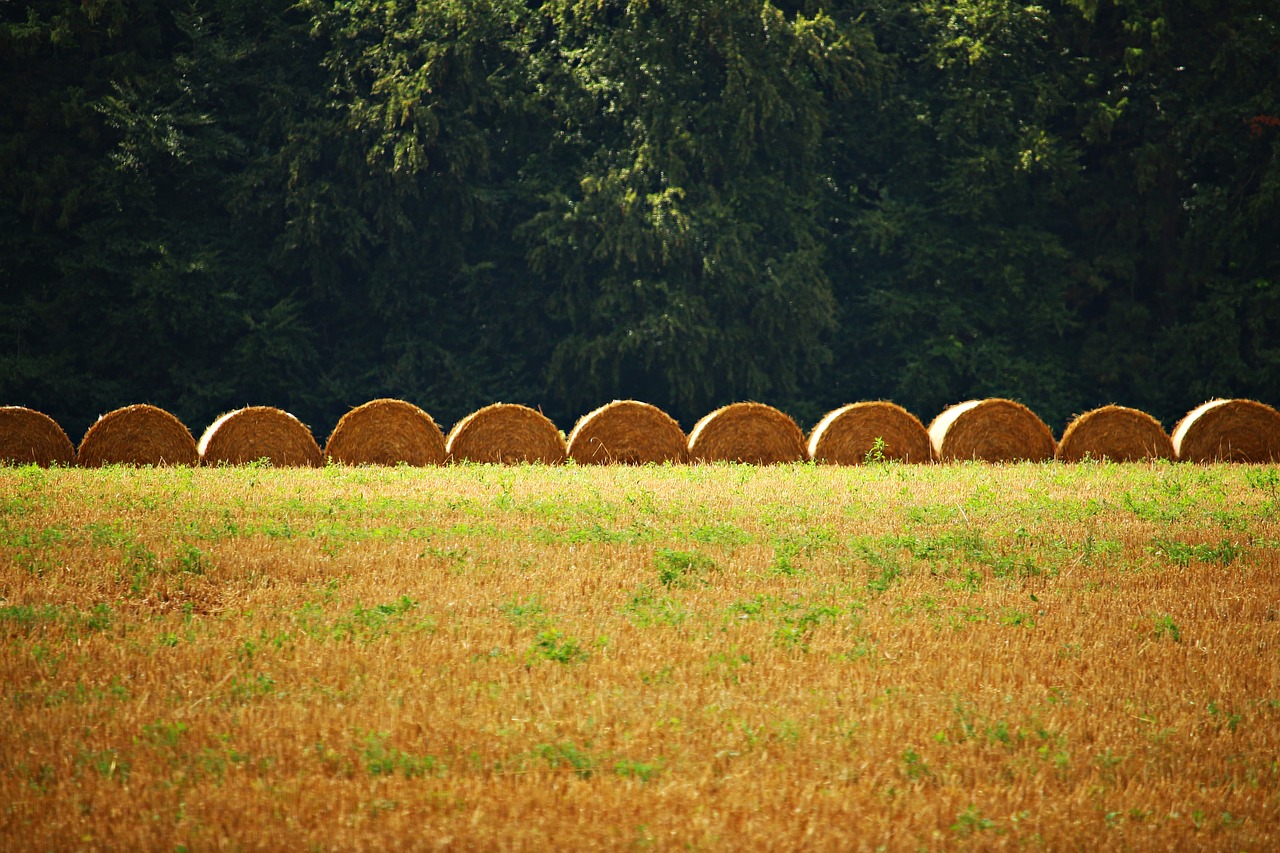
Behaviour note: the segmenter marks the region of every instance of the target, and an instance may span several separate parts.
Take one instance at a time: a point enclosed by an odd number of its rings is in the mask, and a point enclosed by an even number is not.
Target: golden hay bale
[[[883,444],[881,451],[885,459],[914,463],[924,463],[932,460],[932,449],[928,433],[918,418],[900,406],[886,401],[868,401],[847,405],[829,412],[812,431],[808,444],[809,457],[816,462],[845,465],[862,464],[875,447],[876,440],[880,439]]]
[[[638,464],[687,461],[686,436],[676,421],[656,406],[633,400],[613,401],[585,415],[577,422],[567,441],[568,456],[580,464]]]
[[[1176,426],[1172,435],[1172,443],[1178,460],[1198,462],[1225,461],[1251,463],[1280,462],[1280,411],[1259,402],[1240,399],[1214,399],[1192,410]]]
[[[935,418],[928,429],[936,458],[942,461],[961,460],[980,460],[989,462],[1042,461],[1053,459],[1056,444],[1049,429],[1031,410],[1019,403],[1006,399],[992,398],[966,402],[950,407]]]
[[[405,401],[385,398],[370,401],[347,412],[338,422],[326,444],[324,455],[327,460],[350,465],[368,464],[393,466],[402,463],[414,466],[439,465],[445,460],[445,447],[443,434],[431,416],[417,406]]]
[[[448,435],[445,446],[449,460],[512,464],[529,463],[559,464],[564,461],[568,452],[565,439],[552,421],[536,410],[517,404],[495,403],[472,413],[455,425]]]
[[[76,454],[74,446],[61,427],[51,418],[40,412],[20,406],[0,406],[0,464],[34,464],[46,467],[54,464],[68,466],[74,463]]]
[[[1086,458],[1097,460],[1106,459],[1117,462],[1139,461],[1149,459],[1172,459],[1174,455],[1172,442],[1160,423],[1149,414],[1135,409],[1114,405],[1108,405],[1088,412],[1075,418],[1066,429],[1056,451],[1056,459],[1065,462],[1079,462]]]
[[[138,404],[117,409],[102,416],[92,425],[83,438],[78,451],[77,464],[83,467],[98,467],[109,464],[152,465],[195,465],[199,463],[199,454],[196,442],[189,430],[179,419],[165,410],[146,404]]]
[[[309,429],[294,416],[277,408],[264,406],[252,406],[229,412],[221,416],[208,427],[199,441],[198,447],[203,465],[243,464],[266,458],[274,466],[318,467],[321,463],[320,450]]]
[[[689,437],[689,454],[691,459],[698,461],[735,461],[754,464],[769,464],[804,461],[808,458],[803,433],[791,418],[773,407],[761,403],[741,402],[724,406],[703,417],[695,426]]]

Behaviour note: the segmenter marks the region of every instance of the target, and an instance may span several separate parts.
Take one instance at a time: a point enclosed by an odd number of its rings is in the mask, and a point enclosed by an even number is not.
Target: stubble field
[[[627,468],[463,466],[421,469],[0,469],[0,828],[6,849],[831,849],[1275,849],[1280,840],[1280,472],[1275,467],[1160,465],[707,466]]]

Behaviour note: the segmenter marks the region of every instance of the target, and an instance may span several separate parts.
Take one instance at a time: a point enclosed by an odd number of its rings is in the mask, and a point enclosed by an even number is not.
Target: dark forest
[[[1111,402],[1147,410],[1167,425],[1214,395],[1280,402],[1280,10],[1273,0],[1070,0],[1028,6],[998,0],[825,2],[554,0],[548,2],[331,0],[38,1],[0,5],[0,402],[47,412],[75,439],[104,411],[142,401],[169,409],[197,432],[223,411],[248,404],[285,407],[323,436],[346,410],[377,397],[400,397],[428,410],[443,427],[494,400],[537,406],[565,430],[584,412],[619,396],[655,403],[688,427],[705,412],[736,399],[769,402],[809,427],[828,409],[860,399],[892,399],[927,421],[950,403],[997,395],[1021,400],[1059,432],[1072,415]]]

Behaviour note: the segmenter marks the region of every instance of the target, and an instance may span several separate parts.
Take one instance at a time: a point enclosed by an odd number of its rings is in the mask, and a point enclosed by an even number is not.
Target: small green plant
[[[873,440],[871,447],[866,453],[864,457],[864,463],[868,465],[885,464],[888,460],[885,454],[887,445],[882,437],[876,436]]]
[[[796,561],[801,557],[811,557],[833,544],[836,534],[826,526],[808,529],[801,533],[795,533],[777,536],[774,540],[775,550],[770,566],[770,574],[790,577],[802,574],[804,569]]]
[[[1158,640],[1166,637],[1170,639],[1174,642],[1181,642],[1181,633],[1177,624],[1169,614],[1159,614],[1152,617],[1153,621],[1153,637]]]
[[[259,672],[250,678],[243,678],[238,676],[231,681],[230,696],[235,701],[243,702],[271,695],[275,690],[276,682],[266,673]]]
[[[1245,481],[1253,488],[1257,490],[1269,492],[1273,499],[1280,500],[1280,468],[1272,467],[1249,467],[1245,469]]]
[[[156,554],[140,543],[132,543],[125,547],[122,567],[129,573],[131,579],[130,584],[130,591],[135,595],[141,594],[151,576],[159,570],[159,562]]]
[[[699,552],[681,551],[670,549],[660,549],[655,556],[655,564],[658,570],[658,577],[661,584],[666,587],[683,588],[699,585],[707,585],[709,581],[707,575],[719,568],[713,559]]]
[[[392,776],[399,772],[407,779],[421,777],[445,775],[445,766],[432,756],[416,756],[387,745],[388,732],[369,733],[365,738],[362,753],[366,769],[373,776]]]
[[[172,749],[176,747],[187,730],[186,724],[181,722],[173,722],[157,721],[149,724],[144,724],[142,728],[143,739],[156,748]]]
[[[698,543],[734,547],[749,544],[752,540],[752,536],[733,524],[725,523],[719,523],[697,527],[691,530],[687,537]]]
[[[517,597],[501,606],[500,610],[515,628],[522,628],[539,627],[546,623],[546,611],[539,599],[535,595],[523,600]]]
[[[657,595],[649,586],[641,585],[634,593],[623,610],[636,626],[645,628],[661,624],[676,626],[688,619],[689,613],[677,601],[669,597]]]
[[[204,575],[212,566],[207,554],[195,545],[186,543],[179,551],[174,560],[175,568],[180,573],[196,575]]]
[[[356,641],[367,644],[391,634],[393,630],[416,627],[430,630],[434,628],[434,621],[429,618],[410,624],[405,617],[418,608],[418,602],[407,595],[402,595],[399,600],[367,608],[358,604],[350,614],[334,621],[331,631],[333,639]]]
[[[880,573],[870,577],[866,585],[869,591],[876,594],[887,592],[902,575],[900,567],[894,562],[887,562],[879,565]]]
[[[783,616],[782,623],[775,633],[775,637],[784,648],[808,651],[808,642],[812,633],[819,625],[836,619],[842,613],[837,607],[825,605],[807,607],[800,611]]]
[[[106,779],[124,781],[128,779],[131,768],[130,763],[122,759],[115,749],[99,750],[82,750],[76,757],[76,765],[91,767],[101,776]]]
[[[1021,610],[1014,608],[1006,608],[1002,613],[1000,619],[1000,624],[1007,626],[1028,628],[1033,628],[1036,623],[1033,615]]]
[[[594,772],[596,761],[587,751],[570,742],[564,742],[556,744],[541,744],[535,747],[533,753],[544,760],[552,770],[564,768],[571,769],[574,774],[583,779],[589,778]]]
[[[870,567],[867,589],[872,593],[879,594],[886,592],[902,577],[903,573],[896,550],[900,543],[895,542],[884,542],[882,548],[867,542],[862,542],[857,546],[859,554]]]
[[[661,771],[663,763],[661,759],[653,763],[648,763],[627,759],[619,759],[614,766],[614,773],[618,776],[625,778],[635,779],[642,782],[646,782],[653,778]]]
[[[909,747],[902,753],[902,760],[904,768],[904,773],[909,780],[914,781],[933,777],[933,772],[920,754],[914,749]]]
[[[1207,706],[1207,710],[1211,718],[1220,724],[1225,724],[1228,730],[1234,733],[1244,718],[1241,714],[1231,712],[1222,708],[1216,702],[1210,701]]]
[[[1116,768],[1127,760],[1128,756],[1124,754],[1117,754],[1109,747],[1095,756],[1094,762],[1099,769],[1104,780],[1111,782],[1115,782]]]
[[[983,816],[974,804],[970,804],[967,809],[962,812],[957,813],[956,822],[951,825],[950,830],[960,837],[968,837],[980,832],[994,830],[998,832],[996,822]]]
[[[565,636],[561,631],[553,629],[540,633],[530,651],[530,656],[535,659],[541,659],[567,665],[583,662],[590,657],[590,653],[583,649],[575,638]]]
[[[1242,553],[1241,547],[1236,543],[1223,538],[1216,546],[1206,543],[1191,544],[1157,537],[1146,550],[1154,556],[1165,559],[1177,566],[1188,567],[1193,561],[1224,566],[1230,566]]]

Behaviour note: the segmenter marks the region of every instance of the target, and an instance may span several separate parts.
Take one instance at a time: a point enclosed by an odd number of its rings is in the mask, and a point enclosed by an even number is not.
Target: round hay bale
[[[291,414],[273,407],[255,406],[239,409],[222,415],[207,428],[197,445],[203,465],[243,464],[266,458],[274,466],[318,467],[321,463],[320,450],[310,430]]]
[[[689,437],[689,454],[691,459],[698,461],[734,461],[755,464],[770,464],[805,461],[808,457],[803,433],[791,418],[775,408],[761,403],[741,402],[724,406],[703,417],[695,426]]]
[[[1240,399],[1214,399],[1192,410],[1176,426],[1172,435],[1172,443],[1178,460],[1197,462],[1227,461],[1249,463],[1280,462],[1280,412],[1260,402]]]
[[[179,419],[167,411],[148,404],[138,404],[117,409],[102,416],[92,425],[83,438],[78,451],[77,464],[83,467],[99,467],[109,464],[148,465],[196,465],[200,461],[196,442],[189,430]]]
[[[402,463],[418,467],[441,464],[445,458],[445,444],[442,432],[431,416],[417,406],[401,400],[383,398],[370,401],[347,412],[338,422],[326,444],[324,455],[327,460],[349,465],[363,464],[392,466]]]
[[[40,412],[20,406],[0,406],[0,464],[13,464],[18,465],[33,464],[45,467],[56,465],[68,466],[74,463],[76,454],[75,448],[63,429],[50,417]]]
[[[1149,459],[1174,459],[1173,445],[1160,423],[1151,415],[1135,409],[1114,405],[1108,405],[1088,412],[1075,418],[1066,429],[1056,451],[1056,459],[1065,462],[1079,462],[1087,458],[1095,460],[1106,459],[1117,462],[1139,461]]]
[[[1006,399],[992,398],[966,402],[950,407],[935,418],[928,430],[936,458],[941,461],[962,460],[978,460],[990,462],[1041,461],[1053,459],[1055,444],[1051,431],[1031,410],[1019,403]]]
[[[864,464],[879,438],[883,444],[881,451],[885,459],[913,463],[924,463],[932,460],[932,448],[928,432],[917,417],[898,405],[885,401],[869,401],[847,405],[829,412],[812,431],[808,444],[808,456],[816,462],[844,465]]]
[[[455,425],[448,435],[445,445],[447,457],[451,460],[510,464],[531,463],[558,464],[564,461],[568,452],[565,439],[552,421],[534,409],[518,404],[495,403],[472,413]]]
[[[625,464],[634,465],[669,462],[678,463],[687,461],[686,436],[676,421],[656,406],[633,400],[613,401],[585,415],[577,422],[567,441],[567,454],[579,464]]]

